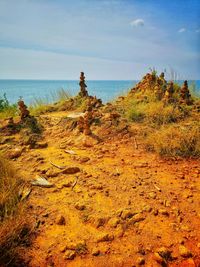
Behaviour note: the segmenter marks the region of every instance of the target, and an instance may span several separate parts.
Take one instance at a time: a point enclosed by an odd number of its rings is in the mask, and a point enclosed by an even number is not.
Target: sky
[[[179,79],[200,79],[200,0],[176,0],[170,1],[160,0],[32,0],[0,0],[0,79],[62,79],[67,80],[78,79],[80,71],[84,71],[88,80],[132,80],[139,79],[153,67],[159,72],[166,70],[167,78],[172,78],[172,73],[176,73]]]

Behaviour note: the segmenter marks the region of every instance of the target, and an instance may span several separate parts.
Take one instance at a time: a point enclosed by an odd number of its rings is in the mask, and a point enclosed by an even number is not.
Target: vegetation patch
[[[16,172],[11,166],[10,162],[5,161],[3,157],[4,156],[0,156],[0,266],[23,266],[23,260],[19,256],[20,249],[25,245],[25,246],[29,245],[29,241],[30,225],[28,222],[28,218],[25,212],[25,203],[20,201],[20,191],[24,185],[24,181],[19,178],[16,174]]]
[[[17,105],[15,104],[10,104],[6,96],[6,94],[4,94],[3,97],[0,97],[0,119],[8,118],[11,117],[15,117],[18,113]]]

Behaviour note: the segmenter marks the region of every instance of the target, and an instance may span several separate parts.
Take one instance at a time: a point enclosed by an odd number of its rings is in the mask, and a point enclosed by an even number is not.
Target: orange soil
[[[162,266],[154,260],[154,251],[163,246],[172,251],[172,255],[176,259],[168,262],[168,266],[199,266],[200,262],[200,176],[200,167],[199,160],[164,160],[155,155],[144,151],[140,137],[136,137],[139,145],[137,150],[133,138],[122,138],[114,137],[99,143],[93,143],[85,148],[80,135],[74,137],[59,124],[60,119],[67,114],[63,113],[55,113],[50,115],[45,115],[42,119],[46,126],[44,136],[48,144],[48,148],[27,150],[16,161],[17,166],[28,180],[34,179],[37,174],[44,177],[49,176],[48,180],[56,186],[52,188],[34,187],[29,199],[29,210],[30,218],[36,220],[39,226],[31,247],[27,249],[27,257],[30,261],[30,266],[35,267],[52,266],[87,267],[105,267],[138,266],[141,256],[145,261],[144,266],[153,267]],[[59,170],[50,164],[50,161],[61,166],[79,167],[82,171],[72,175],[56,174]],[[181,242],[192,252],[192,258],[186,259],[180,256],[179,249]],[[73,260],[65,259],[71,251],[73,255],[75,247],[76,254]],[[72,155],[65,153],[64,148],[76,151],[77,155]],[[57,222],[62,215],[65,219],[65,225],[59,225]],[[106,237],[109,241],[101,242],[102,234],[110,234]],[[77,183],[72,191],[71,185],[78,178]],[[98,256],[94,256],[95,250],[100,252]],[[89,157],[88,162],[85,157]]]

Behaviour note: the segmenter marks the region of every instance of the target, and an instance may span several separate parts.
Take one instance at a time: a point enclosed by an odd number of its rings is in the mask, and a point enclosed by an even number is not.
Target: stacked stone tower
[[[171,81],[167,86],[164,97],[164,101],[167,103],[172,103],[173,101],[174,86],[173,82]]]
[[[191,104],[192,100],[191,99],[191,95],[188,88],[188,84],[187,80],[185,80],[183,86],[181,87],[180,94],[180,102],[183,103],[187,104],[187,105]]]
[[[87,85],[85,83],[85,79],[84,72],[81,72],[80,76],[80,80],[79,84],[80,86],[80,90],[79,95],[83,97],[87,97],[88,95],[87,89],[86,91]]]
[[[22,120],[30,116],[30,113],[28,109],[27,108],[27,107],[22,99],[21,98],[18,102],[18,106],[21,114],[21,120]]]

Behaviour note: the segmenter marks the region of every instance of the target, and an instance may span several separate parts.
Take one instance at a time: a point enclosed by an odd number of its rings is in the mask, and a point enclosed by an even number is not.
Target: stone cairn
[[[97,99],[95,95],[95,97],[91,96],[88,95],[88,91],[86,90],[87,86],[85,83],[85,79],[84,72],[81,72],[80,76],[80,80],[79,84],[80,86],[80,90],[79,94],[82,98],[83,97],[87,98],[87,106],[85,114],[79,118],[78,124],[78,128],[81,133],[82,131],[85,135],[89,135],[92,133],[90,127],[92,123],[94,115],[94,113],[93,109],[96,109],[102,106],[102,102],[101,99]]]
[[[23,120],[31,115],[30,114],[30,113],[28,109],[27,108],[27,107],[22,99],[21,98],[18,102],[18,106],[21,114],[21,120]]]
[[[157,76],[156,84],[154,88],[154,92],[157,99],[160,100],[162,99],[166,91],[167,87],[167,81],[165,79],[164,72],[162,72],[158,78]]]
[[[172,103],[174,101],[173,97],[174,89],[174,85],[172,81],[167,85],[167,86],[164,96],[163,100],[164,100],[165,103]]]
[[[85,83],[85,79],[84,72],[81,72],[80,76],[80,80],[79,84],[80,86],[80,90],[79,95],[83,97],[88,97],[88,93],[86,89],[87,87],[87,85]]]
[[[191,95],[188,88],[188,84],[187,80],[185,80],[183,86],[181,87],[180,94],[180,102],[181,104],[185,104],[189,105],[192,104]]]
[[[80,117],[78,123],[78,127],[79,131],[84,133],[86,135],[90,135],[92,133],[90,127],[91,124],[93,119],[93,113],[92,109],[93,109],[91,100],[89,97],[87,105],[87,109],[85,113],[85,115]]]
[[[129,94],[133,95],[134,94],[139,91],[142,93],[148,92],[152,91],[154,94],[157,100],[162,100],[165,104],[169,103],[175,103],[179,102],[179,104],[182,104],[191,105],[194,103],[191,97],[190,90],[189,92],[188,86],[188,82],[186,81],[185,80],[182,86],[179,90],[177,86],[177,91],[179,91],[179,98],[178,100],[175,94],[175,87],[173,82],[167,82],[165,79],[165,75],[163,71],[159,76],[155,76],[155,74],[149,73],[147,73],[139,83],[132,88]]]

